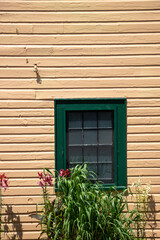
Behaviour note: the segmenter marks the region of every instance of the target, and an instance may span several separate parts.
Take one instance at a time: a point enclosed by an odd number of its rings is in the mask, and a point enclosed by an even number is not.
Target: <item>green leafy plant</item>
[[[133,230],[135,227],[135,222],[140,216],[136,210],[129,211],[126,193],[127,193],[127,189],[120,192],[115,189],[117,188],[110,188],[108,192],[102,191],[98,183],[92,184],[89,179],[93,177],[94,173],[87,171],[87,165],[82,166],[77,166],[73,169],[69,170],[60,170],[57,180],[57,186],[58,190],[56,198],[52,202],[49,198],[46,189],[48,183],[44,181],[41,185],[43,189],[43,194],[44,206],[41,220],[42,234],[47,234],[49,240],[122,240],[130,240],[135,239],[135,233]],[[45,171],[52,176],[52,174],[47,168]],[[45,176],[43,176],[44,180]]]

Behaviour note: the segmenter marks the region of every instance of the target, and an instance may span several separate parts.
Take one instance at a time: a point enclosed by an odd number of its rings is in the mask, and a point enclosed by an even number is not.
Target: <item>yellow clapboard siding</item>
[[[85,55],[92,56],[96,55],[101,56],[99,55],[104,56],[125,55],[129,55],[154,54],[160,54],[160,44],[139,44],[135,45],[85,45],[73,45],[51,46],[43,45],[43,49],[40,45],[32,45],[34,46],[26,45],[0,45],[0,50],[1,56],[87,56]]]
[[[42,172],[44,167],[50,168],[54,172],[55,165],[54,106],[54,98],[110,98],[123,97],[127,98],[127,177],[129,186],[141,176],[143,184],[151,181],[151,192],[155,207],[153,203],[150,218],[150,225],[154,224],[153,219],[158,224],[152,228],[147,222],[147,239],[154,235],[156,240],[160,239],[160,190],[159,185],[160,177],[160,78],[160,0],[154,0],[101,0],[97,2],[92,0],[63,0],[57,1],[45,0],[19,0],[2,0],[0,6],[0,90],[0,168],[9,178],[9,187],[6,191],[2,191],[3,209],[3,215],[4,227],[8,227],[8,233],[2,234],[2,239],[20,239],[28,240],[38,239],[41,229],[36,227],[37,221],[31,214],[36,213],[36,203],[42,200],[42,188],[37,184],[39,180],[37,172]],[[133,199],[128,195],[130,208],[135,208],[135,193]],[[34,64],[38,64],[39,78],[34,71]],[[55,197],[55,192],[50,189],[50,193]],[[10,218],[14,220],[12,224]]]
[[[160,210],[160,204],[158,203],[157,202],[156,206],[154,206],[154,203],[151,203],[150,207],[155,207],[155,209],[155,211],[151,210],[154,212],[152,213],[157,212]],[[129,209],[132,210],[134,209],[136,205],[134,204],[136,203],[129,203]]]
[[[146,159],[150,159],[150,166],[152,163],[152,158],[155,159],[160,158],[160,151],[128,151],[127,156],[128,159],[142,159],[140,158]],[[156,164],[157,162],[157,167],[160,167],[160,165],[158,165],[158,161],[155,160]],[[147,160],[146,161],[147,163]]]
[[[12,99],[34,99],[36,98],[35,91],[36,90],[31,90],[15,91],[10,91],[0,90],[0,99],[7,99],[5,100]]]
[[[142,106],[146,107],[147,105],[147,107],[151,106],[160,107],[160,99],[127,99],[127,107],[144,107]]]
[[[16,196],[12,197],[8,196],[3,196],[3,204],[6,205],[4,204],[20,205],[24,204],[25,205],[37,204],[38,202],[40,202],[38,203],[43,202],[42,196]],[[29,222],[33,221],[34,222],[38,221],[36,219],[30,218],[26,216],[25,217],[25,218],[20,219],[21,222],[25,222],[25,221]]]
[[[126,67],[71,67],[66,67],[62,68],[58,67],[52,68],[53,67],[47,68],[38,67],[40,79],[45,77],[45,78],[49,77],[54,78],[64,78],[73,77],[77,78],[82,77],[82,78],[89,77],[144,77],[142,76],[151,77],[157,77],[160,75],[160,71],[158,66],[153,66],[145,67],[140,66],[136,67],[134,66],[128,67],[130,66]],[[24,77],[37,79],[36,74],[33,70],[34,70],[34,66],[33,64],[33,68],[12,68],[0,68],[0,77],[3,78],[24,78]]]
[[[34,89],[32,88],[41,89],[61,89],[63,85],[63,89],[75,88],[79,89],[80,88],[117,88],[128,87],[126,88],[133,87],[160,87],[160,82],[158,77],[145,77],[147,78],[142,77],[122,78],[106,78],[102,77],[104,78],[86,78],[88,79],[82,78],[53,79],[55,78],[47,79],[43,78],[42,82],[41,84],[37,84],[37,80],[35,79],[5,79],[1,79],[0,83],[0,87],[4,89]],[[43,108],[43,105],[50,108],[53,108],[53,102],[47,103],[46,104],[42,102],[42,105],[40,102],[39,106]],[[18,105],[24,107],[29,108],[28,104],[27,104],[22,103]],[[0,108],[5,108],[6,103],[4,103],[4,106],[0,101]],[[37,109],[39,105],[35,103],[37,102],[33,102],[33,108],[35,108],[34,105],[37,105]],[[8,106],[13,105],[13,103],[8,103],[7,107],[8,109]],[[32,108],[32,105],[30,105],[30,108]],[[131,102],[129,106],[132,104]],[[16,109],[16,106],[18,103],[15,106]]]
[[[127,142],[159,142],[160,140],[160,133],[155,134],[157,133],[153,134],[128,134],[127,140],[129,141]]]
[[[20,222],[23,223],[21,222],[32,223],[37,222],[38,224],[39,220],[34,217],[31,217],[31,214],[29,217],[29,214],[18,214],[18,218],[16,219],[14,219],[15,224],[16,222]],[[5,214],[4,216],[3,214],[2,219],[3,224],[5,222],[6,224],[9,223],[11,218],[12,218],[12,214],[8,214],[7,219]],[[17,199],[17,201],[21,198],[19,197],[8,197],[9,199],[13,199],[14,202],[14,199]],[[25,199],[25,196],[21,197],[24,199]],[[37,200],[41,198],[40,197],[38,198],[37,199]]]
[[[0,147],[0,152],[41,152],[54,151],[54,147],[53,143],[37,143],[27,144],[29,143],[25,144],[21,143],[22,144],[1,144]],[[132,149],[132,144],[130,148]]]
[[[98,57],[100,56],[94,57],[72,57],[40,57],[0,57],[0,66],[4,66],[4,67],[8,66],[15,67],[33,67],[35,63],[36,64],[40,67],[62,67],[60,66],[67,67],[76,67],[89,66],[87,67],[98,66],[100,67],[107,66],[148,66],[146,65],[159,66],[160,64],[160,55],[146,55],[144,56],[124,56],[116,57],[112,56],[106,57]]]
[[[20,161],[26,160],[45,160],[43,159],[53,160],[54,158],[54,153],[52,152],[34,152],[30,153],[26,152],[27,153],[1,153],[1,158],[0,156],[1,161],[5,161],[1,164],[5,166],[6,162],[6,161],[11,160],[9,161],[13,161],[13,165],[13,167],[15,163],[16,164],[16,162],[15,162],[14,161],[19,160],[19,161],[22,160]],[[18,163],[17,164],[17,165],[20,164],[18,167],[24,168],[24,161],[23,164]],[[12,165],[8,166],[8,167],[12,167],[10,166]],[[30,162],[33,163],[33,161]],[[35,162],[34,162],[35,164],[37,163]],[[16,166],[15,164],[15,169],[16,167]],[[29,165],[29,161],[28,162]]]
[[[39,171],[40,173],[43,169],[43,167],[39,168],[39,170],[37,167],[36,171],[35,169],[22,169],[20,170],[14,169],[14,171],[12,170],[7,170],[6,168],[5,172],[7,176],[8,178],[9,176],[9,179],[17,177],[16,178],[35,178],[37,179],[38,174],[36,173]],[[46,166],[44,167],[49,168],[49,165],[48,167],[46,163]],[[51,167],[54,167],[54,162],[53,160],[53,166]],[[28,194],[28,196],[33,196],[29,194]],[[52,170],[52,168],[49,169]],[[50,160],[49,163],[50,165]]]
[[[20,187],[18,186],[31,187],[36,186],[37,188],[37,183],[39,180],[38,175],[37,173],[37,178],[32,178],[16,179],[9,179],[9,186],[12,187]],[[28,202],[31,204],[32,201]],[[47,161],[46,164],[48,163]],[[53,182],[54,184],[54,179]],[[20,203],[23,204],[25,203]],[[18,204],[17,202],[16,204]]]
[[[37,187],[33,186],[35,187],[18,187],[18,189],[17,191],[17,187],[12,187],[8,188],[5,192],[2,193],[2,196],[28,196],[28,195],[32,196],[36,195],[35,196],[39,195],[42,196],[42,189],[40,186],[39,187],[37,182]],[[17,207],[16,205],[17,211],[17,212],[22,213],[26,213],[25,208],[22,207],[21,209],[19,205]],[[51,188],[48,188],[48,192],[51,194],[53,193],[54,195],[54,190],[51,186]],[[27,211],[31,212],[29,211],[34,211],[35,210],[36,212],[36,209],[31,210],[33,209],[32,208],[30,205],[25,206],[30,210]],[[5,209],[3,209],[3,213],[5,213]],[[33,206],[36,207],[36,206],[37,205]]]
[[[157,184],[159,184],[160,180],[160,179],[159,175],[158,177],[152,176],[154,177],[140,177],[142,178],[136,177],[129,177],[127,178],[128,184],[132,185],[132,183],[135,183],[140,179],[143,184],[152,184],[150,185],[154,184],[152,185]],[[152,196],[154,197],[152,198],[156,199],[157,203],[159,201],[160,203],[160,195],[158,194],[156,194]]]
[[[6,109],[8,110],[4,109],[0,109],[0,117],[53,117],[54,113],[53,109]]]
[[[6,127],[2,126],[4,127],[0,127],[0,135],[11,134],[50,134],[54,133],[54,131],[53,126],[27,126],[9,127],[10,126]]]
[[[68,87],[65,85],[69,85],[70,81],[72,80],[74,83],[77,88],[79,86],[75,83],[80,84],[81,84],[81,82],[84,84],[90,84],[94,82],[94,87],[95,85],[97,80],[104,83],[108,81],[107,85],[105,86],[109,87],[108,85],[112,83],[114,87],[114,82],[118,85],[124,81],[126,85],[128,81],[131,84],[132,79],[133,80],[140,83],[142,81],[147,84],[149,84],[149,80],[151,85],[153,81],[154,86],[159,82],[159,78],[139,78],[135,77],[137,78],[130,78],[124,79],[116,78],[118,79],[111,78],[99,79],[95,78],[89,79],[60,79],[57,80],[53,79],[44,79],[42,87],[42,89],[44,85],[46,89],[49,82],[51,84],[47,87],[50,88],[52,86],[52,82],[57,88],[59,83],[60,84],[59,89],[62,85],[66,87]],[[54,104],[52,100],[47,101],[45,100],[0,100],[0,109],[30,109],[34,109],[38,108],[40,109],[49,108],[53,109],[54,108]],[[131,106],[132,108],[139,109],[136,107],[160,107],[160,99],[151,98],[149,99],[127,99],[127,107],[128,107],[127,111],[129,112]],[[24,86],[24,81],[26,81],[25,89],[29,85],[30,87],[30,81],[29,79],[25,80],[24,79],[20,80],[7,80],[1,79],[0,84],[3,84],[0,86],[12,88],[14,86],[14,82],[16,83],[16,87],[17,89],[19,85],[22,80]],[[36,82],[35,78],[30,80]],[[96,86],[98,87],[98,83]],[[4,83],[6,82],[7,84]]]
[[[24,233],[26,231],[39,231],[41,230],[41,226],[39,224],[35,223],[20,223],[22,224],[18,223],[14,223],[14,227],[13,228],[13,223],[7,223],[7,232],[13,232],[13,229],[16,228],[16,231],[21,231],[23,228]],[[6,223],[2,223],[2,228],[6,226]]]
[[[46,23],[61,22],[94,22],[117,22],[117,21],[121,22],[144,21],[148,21],[148,19],[151,21],[159,21],[160,19],[160,11],[142,10],[144,11],[109,11],[81,12],[49,12],[45,13],[45,12],[8,12],[6,15],[6,12],[0,12],[0,22],[10,23],[11,22],[27,23],[29,22],[35,23],[39,22],[42,23],[48,22]],[[65,24],[64,26],[59,24],[59,30],[61,27],[61,29],[65,28]],[[32,29],[30,27],[30,33]],[[33,34],[34,32],[34,27],[33,29]],[[18,30],[17,28],[17,32],[18,34]],[[76,33],[76,31],[73,32]]]
[[[48,134],[44,135],[46,134],[24,135],[24,134],[22,135],[0,135],[0,142],[3,143],[35,143],[40,142],[38,143],[43,142],[41,143],[46,142],[51,142],[49,143],[53,142],[54,136],[52,134]]]
[[[44,118],[40,117],[22,117],[18,116],[20,117],[15,117],[11,118],[11,117],[0,118],[0,126],[23,126],[36,125],[40,125],[44,126],[42,125],[48,126],[46,125],[51,125],[53,126],[54,121],[53,117],[42,117]]]
[[[149,193],[152,194],[158,193],[159,194],[160,193],[160,189],[159,189],[158,185],[152,185]],[[153,203],[152,201],[153,207],[154,205],[155,204],[156,208],[157,207],[155,210],[156,211],[160,212],[158,211],[160,211],[159,207],[160,209],[160,203],[157,203],[156,201],[156,205],[155,203]],[[131,187],[131,191],[134,193],[136,193],[135,188],[133,187]],[[152,209],[151,210],[153,213],[154,211],[153,209]],[[134,202],[130,203],[132,205],[135,203],[132,203]]]
[[[136,97],[142,98],[146,97],[147,98],[158,97],[159,99],[160,93],[160,89],[158,88],[148,88],[144,90],[143,88],[141,89],[128,88],[124,89],[105,89],[101,88],[103,89],[95,89],[97,90],[89,89],[85,89],[81,90],[77,89],[71,90],[37,90],[36,93],[36,98],[39,99],[44,99],[63,98],[95,98],[95,97],[99,98],[103,97],[104,98],[106,97],[113,98],[114,95],[115,99],[117,97],[138,98]]]
[[[142,150],[160,150],[160,142],[152,142],[146,143],[148,142],[144,143],[137,143],[133,142],[135,143],[128,143],[127,146],[127,150],[133,150],[131,151]]]
[[[86,11],[103,10],[101,11],[108,10],[132,10],[157,9],[155,10],[160,9],[160,4],[158,0],[148,1],[144,0],[140,1],[129,1],[124,0],[122,5],[122,1],[99,1],[97,2],[92,0],[86,1],[67,1],[38,1],[18,1],[18,4],[16,0],[12,1],[2,1],[1,3],[0,10],[11,10],[9,11],[18,10],[33,11],[33,9],[36,11],[72,11],[81,11],[88,10]]]
[[[141,124],[146,124],[150,125],[155,124],[160,124],[160,117],[153,117],[149,116],[151,117],[143,116],[144,117],[140,116],[142,117],[128,117],[127,119],[127,123],[130,124],[134,125]]]
[[[16,45],[23,44],[31,45],[36,44],[48,45],[49,44],[59,45],[63,44],[67,45],[88,44],[94,45],[101,44],[151,44],[160,43],[160,33],[139,33],[135,34],[124,34],[122,38],[122,34],[78,34],[72,35],[74,34],[68,35],[70,34],[62,35],[46,35],[48,34],[42,35],[28,35],[22,34],[18,35],[14,34],[6,34],[8,35],[3,34],[1,35],[0,42],[1,45],[16,44]]]
[[[27,24],[17,23],[12,24],[8,23],[1,23],[0,28],[0,33],[3,34],[17,34],[15,33],[22,34],[59,34],[92,33],[144,33],[148,32],[150,33],[159,32],[160,26],[160,22],[146,22],[141,22],[135,23],[131,22],[127,23],[102,23],[96,22],[98,23],[52,23],[48,24],[40,23],[35,24],[31,23]],[[81,21],[85,22],[84,15],[82,13],[80,17],[78,13],[77,13],[74,20],[71,20],[71,21],[75,22],[77,21]],[[26,20],[29,18],[37,17],[35,13],[31,15],[27,16],[23,18],[26,22],[32,22],[32,19]],[[52,15],[53,19],[52,22],[56,22],[56,16]],[[14,17],[13,22],[14,22],[18,14],[17,12],[13,17]],[[46,22],[47,20],[48,14],[46,14]],[[102,21],[106,21],[104,17]],[[76,19],[76,17],[77,15],[79,19]],[[99,22],[102,22],[101,18]],[[74,12],[72,16],[75,15]],[[70,21],[69,19],[65,21]],[[37,18],[35,19],[33,20],[37,20]],[[157,19],[160,20],[160,18]],[[106,15],[108,14],[107,12]],[[88,17],[89,13],[87,16]],[[129,20],[130,22],[130,17]]]
[[[149,158],[149,161],[148,159],[142,160],[144,159],[139,159],[140,158],[144,157],[143,156],[141,153],[139,157],[136,157],[138,156],[135,154],[129,152],[128,155],[130,155],[134,157],[135,159],[133,160],[129,158],[133,158],[129,156],[128,158],[127,165],[129,168],[134,167],[132,168],[138,167],[136,168],[148,167],[146,168],[151,167],[155,167],[159,168],[159,172],[160,170],[160,161],[156,159],[157,160],[153,159]],[[152,158],[156,157],[155,156],[153,152],[152,157]],[[137,158],[138,158],[138,159],[138,160],[134,160]],[[136,155],[137,156],[133,156],[135,155]],[[136,153],[135,151],[134,153]],[[145,156],[145,153],[144,154]]]
[[[142,125],[138,126],[128,126],[127,128],[127,132],[130,133],[160,133],[160,125],[151,125],[153,126],[149,125]],[[160,110],[159,113],[160,115]]]
[[[23,109],[36,109],[36,108],[41,109],[48,108],[46,109],[50,108],[53,109],[54,105],[52,101],[44,101],[24,100],[0,100],[0,109],[20,109],[18,108]],[[0,83],[0,85],[3,81],[1,78]],[[16,82],[16,80],[13,80],[13,82]],[[18,85],[15,87],[18,88]],[[6,81],[7,83],[7,80],[3,80]],[[20,85],[20,82],[19,83]]]
[[[8,161],[7,159],[1,163],[1,170],[2,168],[4,172],[7,169],[13,169],[11,170],[18,169],[35,169],[42,168],[42,169],[46,167],[47,165],[49,169],[50,168],[54,167],[53,166],[53,157],[49,160],[45,160],[43,159],[48,159],[50,158],[45,157],[41,157],[43,158],[41,160],[40,157],[32,160],[33,161],[25,161],[23,156],[22,155],[22,160],[18,159],[14,160],[10,159],[8,159],[13,161]],[[31,155],[31,159],[33,158]],[[38,158],[38,162],[37,160]],[[42,155],[43,156],[43,153]]]
[[[152,107],[152,108],[150,107],[130,108],[127,109],[127,116],[159,116],[160,114],[160,106],[158,107]]]
[[[0,8],[0,10],[28,10],[33,10],[37,11],[41,10],[46,11],[50,10],[54,11],[73,10],[71,11],[77,10],[82,11],[86,10],[90,11],[97,10],[116,10],[114,9],[121,10],[131,10],[152,9],[160,9],[160,6],[159,1],[152,1],[152,3],[148,1],[134,1],[136,2],[130,1],[124,1],[123,0],[124,4],[122,4],[122,1],[101,1],[97,2],[88,0],[87,3],[84,1],[66,1],[68,2],[62,1],[55,1],[57,2],[49,1],[27,1],[23,2],[23,1],[17,3],[17,1],[2,1]]]
[[[159,176],[160,172],[160,169],[158,168],[128,168],[127,170],[128,176],[139,176],[137,177],[142,176]]]
[[[148,89],[140,88],[136,89],[132,88],[121,88],[119,89],[96,89],[98,90],[90,89],[74,89],[74,91],[70,89],[68,90],[61,90],[63,89],[57,90],[36,90],[36,99],[41,100],[45,99],[62,98],[74,98],[91,97],[89,98],[98,97],[108,97],[112,98],[113,96],[116,97],[141,98],[148,97],[146,98],[151,98],[155,97],[159,98],[160,96],[160,88],[146,88]],[[26,90],[0,90],[0,99],[22,99],[22,95],[24,99],[28,99],[27,95],[26,97]],[[30,89],[27,94],[28,96],[30,91]]]
[[[33,239],[31,240],[36,240],[40,237],[40,233],[42,232],[38,231],[29,231],[27,232],[23,232],[23,238],[24,240]],[[8,240],[8,238],[18,237],[22,235],[22,232],[21,231],[19,232],[13,230],[13,232],[6,233],[2,233],[3,240]]]

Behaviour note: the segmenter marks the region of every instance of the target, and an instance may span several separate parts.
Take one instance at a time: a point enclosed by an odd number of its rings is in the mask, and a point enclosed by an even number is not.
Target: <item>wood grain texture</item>
[[[23,34],[2,34],[0,38],[0,44],[3,45],[9,44],[12,45],[19,45],[23,44],[28,45],[40,45],[53,45],[51,44],[58,45],[76,45],[78,44],[83,45],[90,44],[88,45],[107,44],[112,44],[110,45],[117,44],[159,44],[160,42],[160,33],[138,33],[136,34],[71,34],[69,35],[65,34],[53,35],[47,34],[36,35],[30,34],[31,35]]]
[[[128,0],[110,1],[95,1],[91,0],[87,1],[88,2],[78,0],[70,1],[63,0],[59,1],[45,1],[43,0],[39,1],[35,1],[31,0],[27,1],[22,0],[17,2],[17,0],[13,0],[12,2],[10,1],[2,1],[0,8],[0,10],[5,10],[9,11],[13,10],[30,11],[72,11],[92,11],[96,10],[100,11],[109,10],[144,10],[149,9],[155,10],[160,9],[160,4],[158,0],[154,0],[151,2],[147,0],[132,1]],[[123,2],[124,4],[121,3]]]
[[[154,54],[160,54],[160,44],[139,44],[133,45],[129,44],[125,45],[126,44],[120,45],[87,45],[75,45],[75,44],[71,46],[69,45],[43,45],[43,49],[40,45],[0,45],[0,48],[1,56],[105,56],[126,55],[139,55],[143,54],[144,55],[149,54],[153,55]]]
[[[54,98],[110,98],[123,97],[127,98],[127,171],[128,185],[130,186],[141,177],[143,184],[151,182],[151,193],[156,206],[150,214],[155,217],[156,226],[150,218],[150,225],[147,223],[147,239],[160,240],[160,191],[159,187],[160,181],[160,94],[160,0],[102,0],[98,1],[92,0],[61,0],[57,1],[47,0],[2,0],[0,4],[0,117],[0,168],[9,178],[9,188],[2,193],[4,206],[3,213],[4,228],[8,227],[9,231],[2,234],[2,240],[11,239],[37,240],[40,234],[40,229],[36,227],[38,221],[29,215],[36,211],[36,205],[41,199],[42,189],[37,185],[38,179],[37,171],[42,171],[44,167],[54,170],[55,166],[54,105]],[[134,208],[135,193],[132,200],[128,195],[130,207]],[[38,75],[33,71],[36,63],[38,67]],[[52,198],[56,197],[54,191],[51,191]],[[10,221],[15,216],[14,225]]]

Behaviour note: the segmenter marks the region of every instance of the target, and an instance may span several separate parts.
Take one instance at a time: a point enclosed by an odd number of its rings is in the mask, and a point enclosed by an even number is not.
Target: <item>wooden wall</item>
[[[128,145],[128,181],[129,185],[141,175],[144,183],[151,181],[153,198],[151,222],[147,226],[148,239],[160,240],[160,0],[154,0],[56,0],[38,0],[34,1],[16,0],[4,1],[0,0],[0,135],[0,171],[5,173],[10,178],[8,191],[3,192],[3,200],[5,205],[3,209],[5,234],[2,234],[2,240],[9,239],[20,239],[31,240],[38,239],[40,229],[35,219],[30,217],[30,213],[36,209],[36,203],[40,201],[41,189],[37,185],[37,174],[43,167],[54,168],[54,98],[64,98],[127,97]],[[34,71],[34,63],[38,66],[39,76]]]

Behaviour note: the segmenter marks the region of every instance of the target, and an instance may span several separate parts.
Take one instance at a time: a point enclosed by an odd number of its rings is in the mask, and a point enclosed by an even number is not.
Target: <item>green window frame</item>
[[[126,98],[109,98],[105,99],[54,99],[55,123],[55,168],[58,172],[61,169],[66,169],[67,144],[66,139],[66,124],[67,112],[80,111],[105,111],[109,110],[114,111],[114,169],[114,182],[110,183],[105,183],[102,187],[106,190],[111,186],[116,186],[118,190],[125,188],[127,185],[127,173],[126,140],[126,118],[127,120],[126,113]]]

